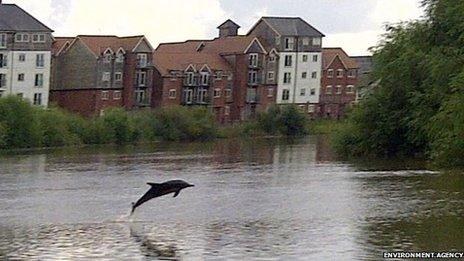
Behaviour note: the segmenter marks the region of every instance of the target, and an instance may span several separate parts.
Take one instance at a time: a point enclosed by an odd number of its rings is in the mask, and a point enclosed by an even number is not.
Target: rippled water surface
[[[48,151],[0,157],[0,259],[39,260],[67,259],[150,260],[154,259],[187,260],[261,259],[298,260],[380,260],[383,251],[423,251],[464,250],[464,179],[462,173],[438,173],[424,170],[422,164],[415,162],[362,162],[348,163],[334,160],[323,137],[311,137],[295,141],[268,139],[253,141],[224,140],[212,143],[178,144],[157,144],[150,146]],[[184,190],[177,199],[169,196],[150,201],[139,208],[134,216],[129,218],[130,203],[137,200],[148,188],[145,182],[161,182],[172,179],[183,179],[197,186]]]

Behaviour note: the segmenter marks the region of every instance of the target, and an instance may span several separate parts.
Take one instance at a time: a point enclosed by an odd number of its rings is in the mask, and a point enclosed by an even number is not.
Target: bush
[[[28,148],[41,146],[41,141],[42,133],[37,115],[40,109],[32,107],[27,101],[15,96],[10,96],[0,99],[0,121],[4,126],[4,130],[6,134],[4,134],[4,148]]]
[[[266,112],[259,114],[257,118],[257,127],[261,130],[268,134],[272,135],[279,134],[289,136],[294,136],[303,135],[308,133],[307,126],[308,118],[306,114],[302,112],[299,108],[293,105],[287,105],[282,107],[274,106],[272,107]]]
[[[5,124],[1,122],[0,123],[0,149],[4,148],[6,144],[7,129],[6,124]]]
[[[98,121],[102,122],[100,131],[104,132],[107,139],[111,141],[111,143],[122,144],[132,142],[136,140],[136,133],[134,130],[134,125],[132,121],[128,116],[128,114],[125,110],[120,108],[106,110],[104,115],[97,120]]]
[[[76,117],[56,108],[52,108],[47,110],[41,110],[37,112],[41,130],[42,132],[42,145],[48,147],[52,147],[73,145],[81,143],[80,138],[77,134],[72,132],[71,125],[73,121],[72,118]]]

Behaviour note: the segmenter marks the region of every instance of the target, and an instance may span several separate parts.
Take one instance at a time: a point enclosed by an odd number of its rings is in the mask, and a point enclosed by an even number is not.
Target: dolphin
[[[190,187],[194,187],[194,185],[188,183],[182,180],[173,180],[168,182],[160,183],[146,183],[152,187],[135,203],[132,203],[132,208],[131,215],[134,213],[135,209],[144,203],[154,198],[160,197],[174,192],[174,197],[178,196],[181,190]]]

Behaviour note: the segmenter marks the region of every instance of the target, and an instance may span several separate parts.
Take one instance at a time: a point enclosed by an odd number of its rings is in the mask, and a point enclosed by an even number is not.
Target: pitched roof
[[[232,27],[236,28],[240,28],[241,27],[230,19],[229,19],[227,20],[223,23],[217,27],[219,29]]]
[[[185,70],[188,66],[190,64],[196,65],[197,69],[206,64],[213,70],[231,70],[231,67],[222,55],[233,54],[243,54],[255,38],[250,36],[227,36],[229,37],[217,38],[210,40],[192,40],[184,42],[170,43],[164,43],[159,45],[154,54],[154,62],[162,74],[168,74],[170,70]],[[203,44],[202,48],[199,49],[200,44]]]
[[[121,37],[115,36],[93,35],[80,35],[76,37],[81,40],[93,53],[97,56],[101,55],[106,49],[111,48],[115,53],[120,49],[118,48],[122,48],[127,52],[133,50],[144,37],[145,36],[137,36]]]
[[[18,6],[14,4],[0,4],[0,31],[27,31],[32,32],[54,32],[50,28],[46,26],[24,10]]]
[[[64,46],[68,43],[70,44],[75,38],[76,37],[54,37],[54,40],[52,46],[52,53],[55,55],[59,54],[59,52],[61,52]]]
[[[358,64],[360,67],[359,71],[362,75],[363,74],[371,72],[373,64],[373,57],[371,56],[352,56],[351,58],[356,60]]]
[[[306,21],[299,17],[263,17],[259,20],[265,22],[273,29],[278,33],[283,36],[299,36],[320,37],[324,37],[325,35],[309,24]],[[250,32],[254,29],[255,25],[250,31]]]
[[[347,55],[345,51],[341,48],[336,47],[338,48],[323,48],[322,53],[322,65],[323,69],[326,69],[333,62],[336,57],[339,57],[340,59],[347,69],[355,69],[359,68],[359,66],[355,59],[353,59]]]

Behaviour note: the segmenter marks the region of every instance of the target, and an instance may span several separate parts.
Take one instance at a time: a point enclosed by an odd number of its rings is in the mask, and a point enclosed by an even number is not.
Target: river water
[[[297,140],[263,139],[253,141],[235,140],[222,140],[217,142],[184,144],[179,143],[146,145],[142,146],[69,149],[30,152],[25,155],[9,155],[0,157],[0,259],[21,260],[155,260],[159,259],[180,260],[379,260],[385,251],[464,251],[464,176],[459,173],[442,173],[427,171],[421,162],[396,161],[376,162],[371,161],[343,162],[334,158],[324,137],[314,136]],[[172,179],[183,179],[197,186],[183,190],[177,198],[168,196],[153,200],[141,206],[132,217],[128,216],[131,202],[135,201],[149,189],[145,182],[163,182]]]

